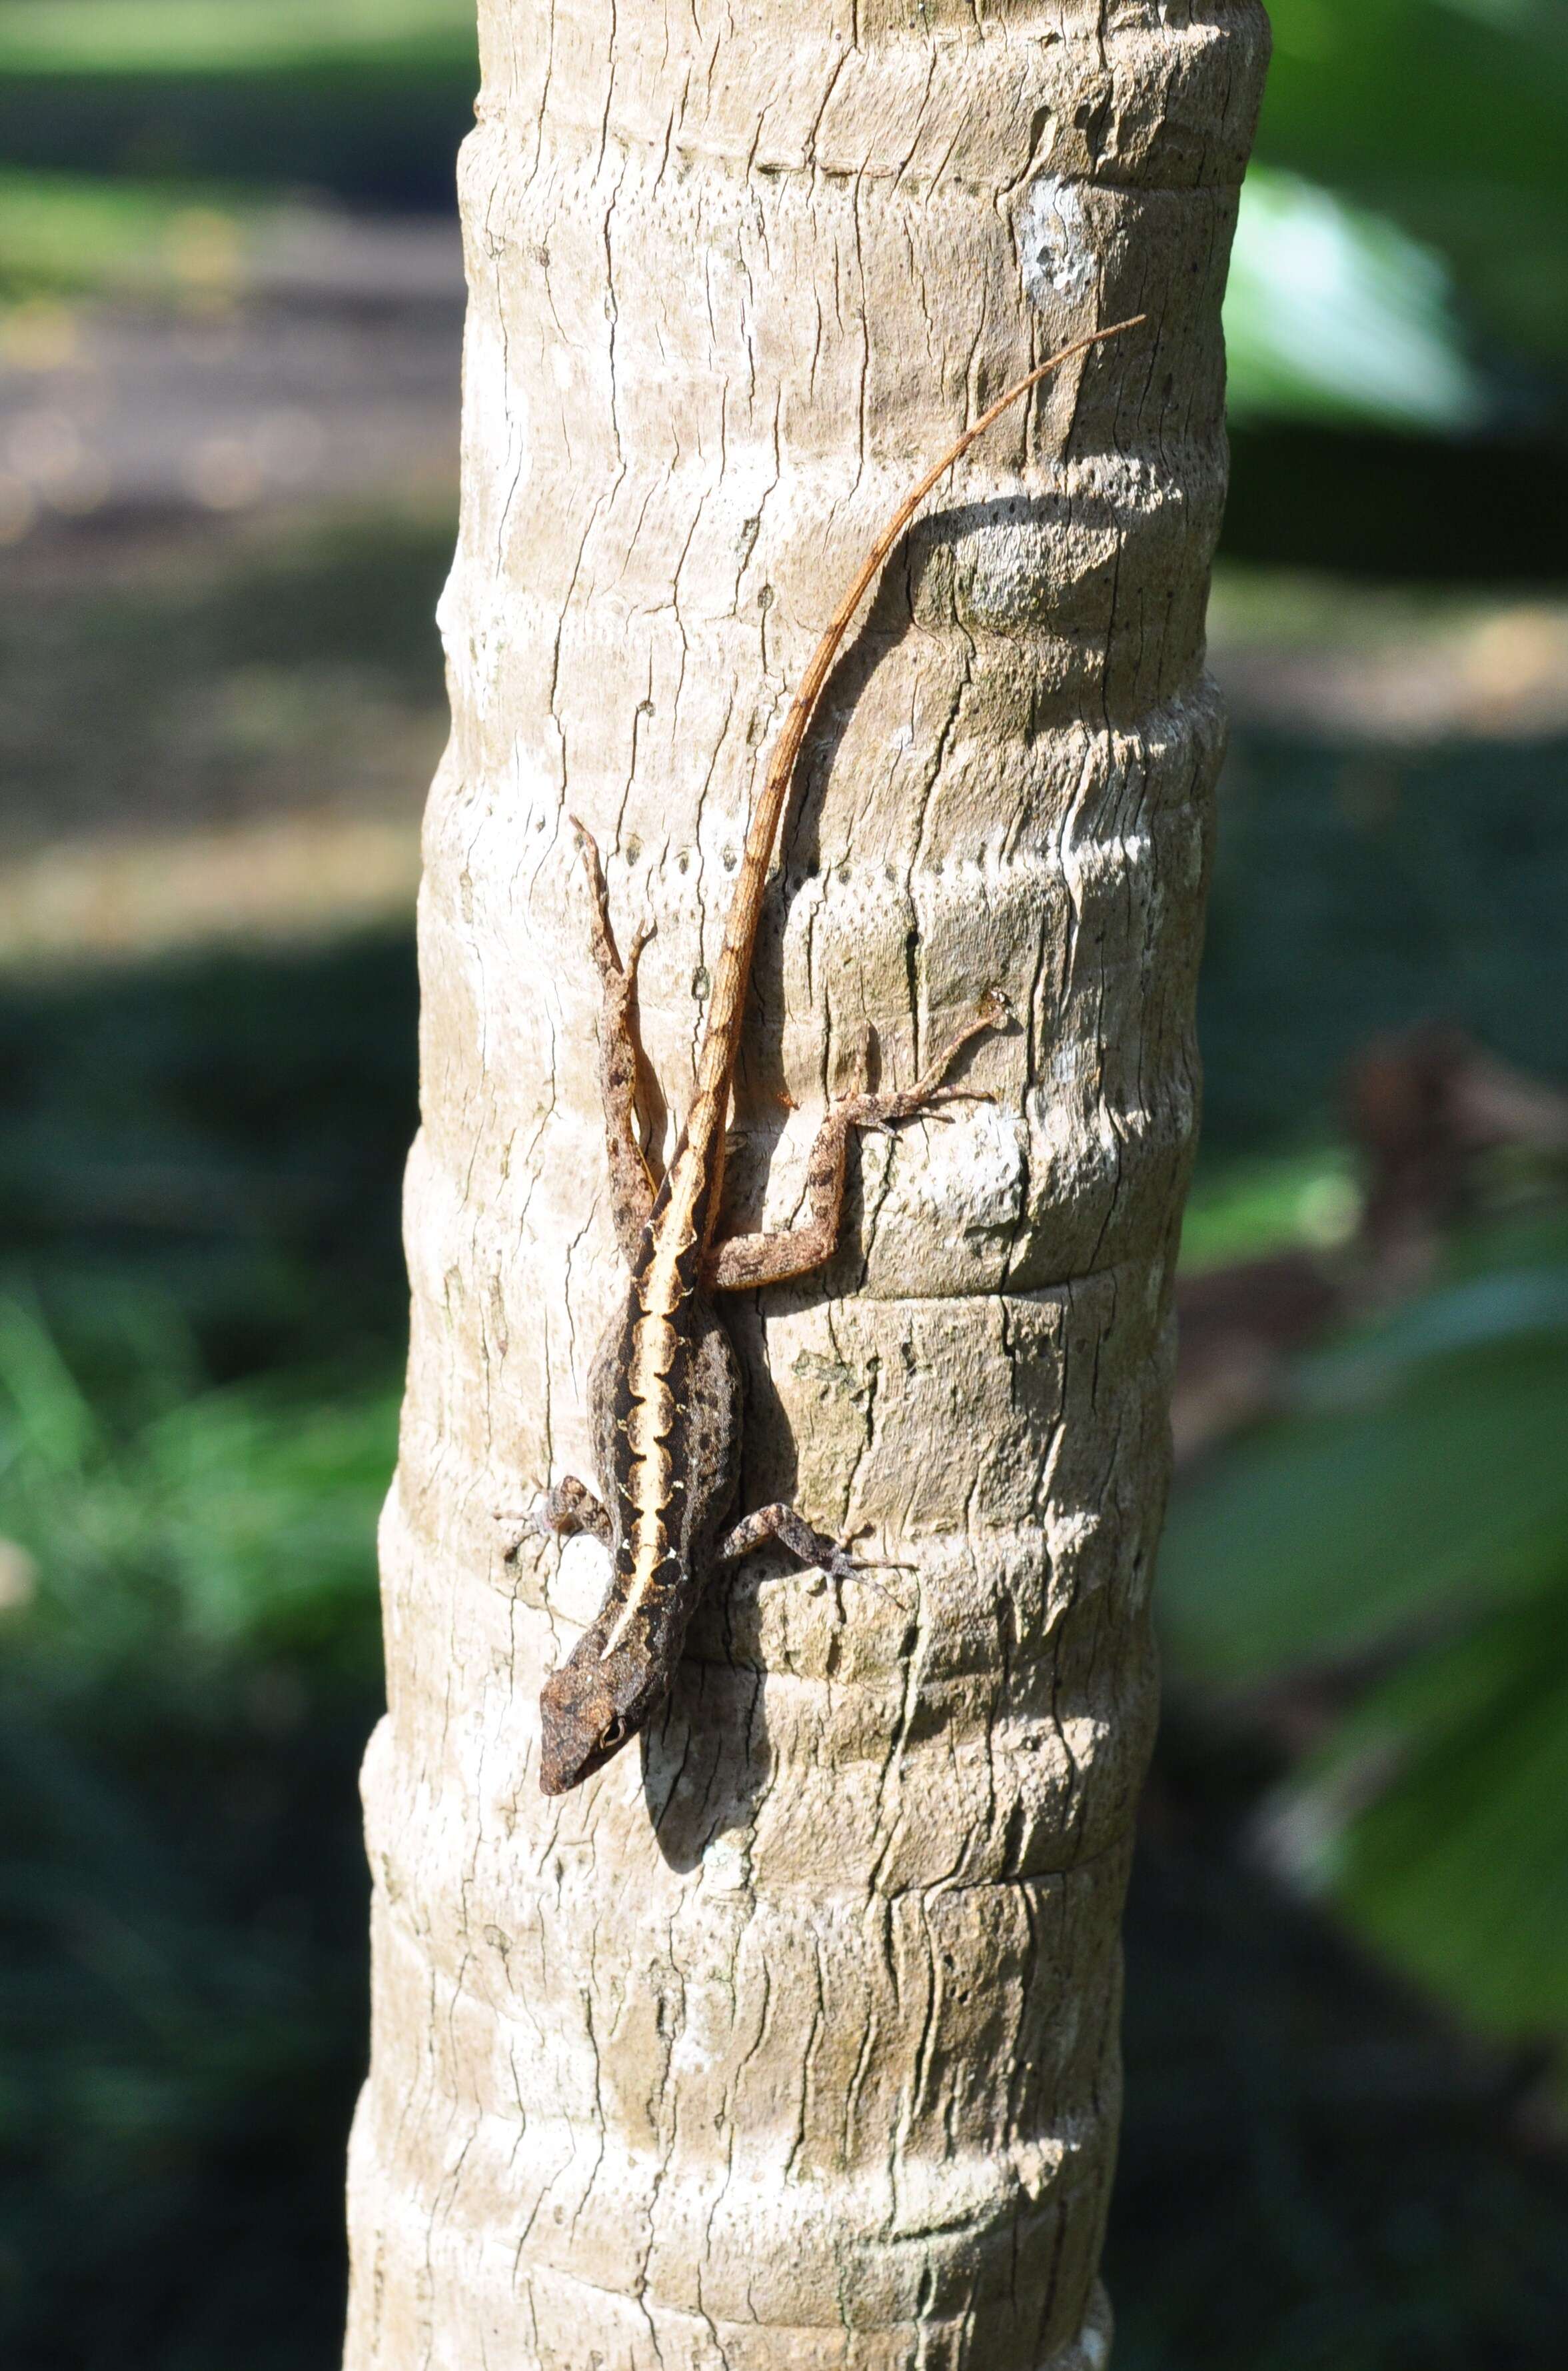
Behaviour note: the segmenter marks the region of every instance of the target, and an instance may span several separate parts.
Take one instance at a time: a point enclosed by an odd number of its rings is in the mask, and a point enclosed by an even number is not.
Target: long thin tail
[[[781,815],[799,755],[825,682],[857,608],[910,519],[940,480],[1011,405],[1074,357],[1141,324],[1147,317],[1141,314],[1076,340],[1025,376],[1000,396],[920,480],[887,522],[818,643],[787,715],[750,822],[710,1002],[710,1024],[702,1051],[698,1089],[721,1105],[734,1058],[740,1017],[737,1008],[748,973],[764,885]]]

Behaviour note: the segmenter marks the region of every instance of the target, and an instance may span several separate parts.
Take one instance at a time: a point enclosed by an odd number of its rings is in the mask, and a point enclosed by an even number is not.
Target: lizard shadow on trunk
[[[748,1232],[760,1227],[769,1170],[789,1115],[782,1052],[786,936],[791,906],[824,869],[823,818],[827,789],[863,695],[875,672],[914,630],[954,632],[966,640],[1037,639],[1043,630],[1069,648],[1063,666],[1039,672],[1053,713],[1028,719],[1026,734],[1060,720],[1063,704],[1102,721],[1102,678],[1111,644],[1116,559],[1115,516],[1108,503],[1047,492],[957,504],[916,522],[889,558],[868,609],[830,675],[797,767],[795,783],[781,830],[779,863],[760,916],[736,1080],[736,1122],[726,1182],[725,1232]],[[1076,527],[1103,530],[1105,549],[1066,594],[1058,584],[1042,591],[1046,551],[1069,511]],[[793,1288],[810,1301],[845,1289],[860,1228],[858,1145],[852,1139],[843,1259]],[[903,971],[922,1002],[924,962],[917,935],[910,937]],[[887,1082],[873,1071],[870,1079],[846,1073],[824,1081],[832,1095]],[[905,1042],[917,1019],[905,1010],[885,1017]],[[987,532],[1011,539],[997,549],[985,541]],[[873,1029],[872,1062],[884,1054]]]
[[[769,1782],[774,1762],[768,1738],[759,1583],[785,1567],[786,1558],[751,1556],[737,1573],[714,1575],[698,1609],[668,1698],[641,1740],[643,1791],[659,1847],[670,1867],[688,1873],[724,1835],[744,1836]],[[836,666],[800,759],[782,837],[781,863],[760,916],[736,1085],[738,1130],[732,1139],[723,1231],[744,1232],[760,1224],[769,1162],[781,1134],[785,1113],[780,1043],[784,936],[790,899],[819,871],[821,802],[845,729],[874,667],[914,621],[911,546],[921,532],[917,527],[888,564],[862,625]],[[726,1316],[746,1379],[739,1511],[775,1499],[791,1501],[797,1475],[794,1446],[767,1367],[758,1295],[730,1302]],[[824,1280],[812,1277],[786,1289],[793,1301],[823,1298]],[[858,1239],[859,1206],[852,1148],[848,1234]]]
[[[813,1581],[776,1551],[749,1556],[738,1568],[712,1574],[698,1603],[666,1703],[641,1739],[643,1790],[657,1841],[667,1864],[684,1872],[693,1869],[720,1837],[747,1831],[771,1775],[773,1760],[767,1730],[759,1583],[786,1571],[804,1589]],[[757,1296],[732,1302],[725,1315],[746,1381],[737,1509],[792,1498],[798,1461],[767,1366]]]
[[[962,547],[982,528],[1009,526],[1035,537],[1064,498],[1015,495],[954,507],[914,525],[888,563],[863,622],[832,672],[797,768],[796,784],[781,835],[781,866],[761,912],[737,1081],[737,1131],[732,1140],[723,1232],[746,1232],[760,1226],[769,1166],[786,1121],[781,1041],[785,936],[791,900],[821,870],[823,802],[848,727],[874,671],[921,620],[972,632],[979,607],[988,633],[1027,635],[1042,623],[1029,568],[1003,570],[985,586],[983,560]],[[748,1831],[772,1775],[767,1678],[788,1669],[774,1645],[773,1591],[759,1604],[759,1584],[781,1575],[783,1588],[821,1592],[828,1584],[770,1555],[709,1581],[666,1704],[641,1741],[644,1795],[661,1850],[671,1867],[690,1871],[723,1836]],[[808,1306],[857,1288],[862,1267],[864,1220],[858,1145],[851,1139],[842,1249],[819,1271],[790,1285],[728,1302],[727,1318],[747,1379],[740,1512],[773,1501],[793,1503],[798,1477],[795,1447],[767,1367],[762,1319],[767,1308]],[[1076,627],[1102,648],[1109,631],[1111,561],[1078,584],[1075,607],[1092,613]],[[853,1583],[834,1585],[835,1627],[856,1620]],[[1008,616],[997,588],[1023,590],[1025,614]],[[834,1093],[880,1082],[862,1079],[828,1081]],[[917,977],[917,950],[910,949],[910,977]],[[838,1656],[836,1637],[827,1647],[829,1668]],[[822,1521],[824,1509],[805,1509],[809,1520]]]

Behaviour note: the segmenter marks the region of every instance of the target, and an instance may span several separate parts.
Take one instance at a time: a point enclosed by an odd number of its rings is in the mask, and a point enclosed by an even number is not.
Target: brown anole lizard
[[[836,655],[858,606],[921,502],[967,449],[1011,405],[1069,359],[1136,325],[1142,316],[1074,341],[1013,385],[930,468],[887,523],[823,635],[792,702],[752,814],[699,1050],[695,1094],[666,1174],[656,1186],[640,1142],[636,1105],[638,1053],[630,1014],[638,957],[649,933],[640,931],[623,967],[610,927],[605,880],[594,839],[573,817],[594,898],[593,949],[603,989],[600,1061],[614,1227],[631,1277],[623,1305],[602,1340],[589,1379],[590,1411],[603,1502],[571,1475],[550,1490],[529,1528],[563,1536],[585,1531],[611,1549],[614,1571],[601,1611],[541,1690],[540,1787],[549,1797],[577,1787],[644,1728],[669,1691],[692,1613],[709,1574],[771,1541],[841,1580],[862,1569],[847,1550],[782,1504],[762,1508],[726,1531],[738,1480],[743,1390],[735,1356],[715,1307],[715,1296],[800,1278],[830,1258],[839,1239],[848,1135],[859,1128],[892,1128],[961,1095],[947,1075],[971,1040],[1006,1019],[1006,1002],[995,989],[910,1090],[855,1094],[832,1105],[816,1137],[806,1172],[807,1220],[790,1231],[717,1238],[732,1088],[756,930],[774,848],[800,751]]]

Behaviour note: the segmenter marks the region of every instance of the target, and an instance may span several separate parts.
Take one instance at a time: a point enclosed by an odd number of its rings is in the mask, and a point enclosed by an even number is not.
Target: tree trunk
[[[1268,36],[1252,0],[485,0],[483,97],[463,175],[470,286],[461,548],[444,608],[455,730],[430,808],[421,922],[424,1111],[407,1191],[414,1327],[400,1467],[383,1536],[389,1704],[364,1771],[375,1899],[375,2053],[352,2145],[350,2371],[1090,2371],[1106,2359],[1108,2316],[1095,2282],[1117,2121],[1118,1917],[1155,1704],[1147,1602],[1167,1476],[1170,1276],[1198,1103],[1192,1007],[1222,720],[1204,666],[1204,600],[1224,486],[1220,291]],[[744,1508],[778,1498],[905,1568],[840,1587],[758,1560],[709,1591],[663,1723],[576,1793],[547,1802],[537,1789],[537,1690],[602,1594],[605,1553],[588,1539],[505,1560],[495,1509],[526,1506],[566,1470],[591,1475],[587,1368],[619,1288],[595,1082],[596,982],[571,812],[600,840],[621,944],[646,919],[641,1033],[673,1115],[683,1106],[749,802],[798,672],[877,527],[913,479],[1010,379],[1081,330],[1142,310],[1146,327],[1087,357],[987,434],[890,561],[804,753],[756,960],[731,1168],[737,1220],[787,1224],[823,1104],[872,1066],[899,1084],[998,982],[1022,1026],[979,1047],[967,1079],[996,1097],[860,1149],[844,1251],[824,1277],[732,1304],[749,1392]]]

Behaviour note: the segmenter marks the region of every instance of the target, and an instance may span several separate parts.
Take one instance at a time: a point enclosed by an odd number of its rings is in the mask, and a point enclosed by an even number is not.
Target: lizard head
[[[540,1695],[541,1753],[540,1787],[547,1797],[562,1795],[582,1783],[641,1730],[666,1684],[650,1672],[645,1659],[620,1650],[601,1660],[595,1625],[564,1664],[545,1682]]]

